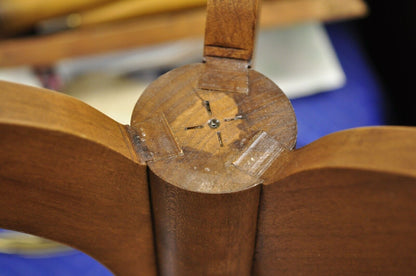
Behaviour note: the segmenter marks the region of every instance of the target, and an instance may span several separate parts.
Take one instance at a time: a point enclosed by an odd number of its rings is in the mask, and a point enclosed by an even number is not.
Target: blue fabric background
[[[347,81],[345,86],[329,93],[322,93],[307,97],[291,100],[298,120],[298,138],[297,147],[302,147],[319,138],[326,135],[337,131],[355,127],[375,125],[381,125],[385,123],[384,114],[384,104],[382,88],[374,71],[356,35],[352,26],[347,24],[335,24],[326,26],[329,35],[343,69],[346,75]]]

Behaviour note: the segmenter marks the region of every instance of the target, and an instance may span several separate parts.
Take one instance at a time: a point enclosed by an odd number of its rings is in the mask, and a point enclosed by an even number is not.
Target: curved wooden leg
[[[37,235],[67,244],[83,251],[101,262],[118,275],[152,275],[156,274],[146,169],[146,165],[138,159],[132,147],[127,129],[89,106],[72,98],[45,90],[37,89],[24,86],[0,82],[0,227]]]
[[[256,275],[303,274],[331,275],[344,274],[389,274],[404,275],[413,274],[416,269],[416,128],[381,127],[350,130],[330,135],[297,151],[288,153],[277,160],[264,176],[266,180],[263,190],[260,209],[254,270]]]

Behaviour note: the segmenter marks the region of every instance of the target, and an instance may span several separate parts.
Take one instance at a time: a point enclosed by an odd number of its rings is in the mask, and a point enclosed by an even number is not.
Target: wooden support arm
[[[29,233],[57,241],[81,250],[98,260],[118,275],[155,275],[156,272],[147,181],[146,166],[136,156],[126,128],[87,105],[70,97],[50,91],[4,82],[0,83],[0,227]]]
[[[416,214],[416,128],[402,127],[371,127],[343,131],[329,135],[301,149],[283,154],[270,168],[265,175],[259,214],[256,254],[254,260],[254,274],[259,275],[301,274],[314,275],[360,274],[411,275],[416,269]]]

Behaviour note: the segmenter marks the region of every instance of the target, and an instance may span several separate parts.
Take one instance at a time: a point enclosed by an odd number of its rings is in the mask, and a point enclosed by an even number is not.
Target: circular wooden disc
[[[221,193],[239,191],[260,183],[259,179],[236,167],[232,164],[244,151],[248,147],[251,140],[259,131],[263,131],[276,140],[284,149],[291,149],[295,146],[296,138],[296,118],[292,107],[288,99],[273,82],[261,74],[253,70],[249,70],[248,76],[249,82],[249,94],[212,91],[198,89],[198,81],[204,69],[205,63],[184,66],[168,72],[152,83],[144,92],[135,106],[132,116],[131,124],[133,128],[139,128],[141,122],[160,116],[164,116],[171,133],[175,138],[177,144],[183,151],[183,155],[173,158],[165,158],[161,160],[148,162],[150,168],[157,176],[174,185],[188,190],[209,193]],[[149,132],[147,139],[151,139],[152,132],[158,133],[156,129]],[[161,128],[156,123],[153,128]]]

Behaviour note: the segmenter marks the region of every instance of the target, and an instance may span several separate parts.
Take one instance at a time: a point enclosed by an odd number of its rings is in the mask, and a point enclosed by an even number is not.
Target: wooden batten
[[[0,43],[0,66],[39,65],[50,65],[62,59],[81,56],[102,54],[108,52],[135,48],[189,37],[202,36],[204,32],[206,13],[206,8],[195,8],[174,13],[160,14],[136,19],[117,22],[108,25],[75,29],[54,34],[27,38],[21,38],[3,39]],[[363,0],[271,0],[262,2],[259,23],[260,27],[282,26],[307,21],[327,21],[364,16],[367,12],[367,7]]]

